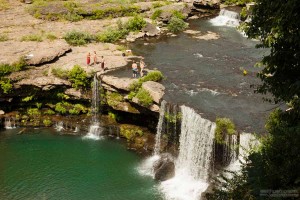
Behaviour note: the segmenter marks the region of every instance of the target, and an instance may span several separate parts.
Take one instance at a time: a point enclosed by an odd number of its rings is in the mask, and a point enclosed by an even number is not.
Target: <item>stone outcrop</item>
[[[67,89],[63,92],[67,95],[68,95],[73,99],[90,99],[87,95],[83,94],[81,90],[77,90],[74,88],[69,88]]]
[[[113,87],[114,88],[118,89],[119,90],[129,91],[129,87],[132,82],[136,80],[129,78],[119,78],[114,76],[104,75],[103,75],[101,80],[106,84]]]
[[[24,57],[28,65],[39,65],[45,63],[50,62],[65,54],[66,52],[71,50],[70,46],[63,40],[58,40],[53,42],[29,42],[9,41],[0,43],[0,49],[5,49],[5,51],[1,52],[0,57],[0,63],[11,64],[18,62],[20,58]]]
[[[29,85],[35,86],[42,89],[43,90],[49,90],[54,88],[58,86],[71,86],[71,83],[68,81],[51,76],[48,76],[44,77],[38,77],[34,78],[24,79],[20,81],[15,84],[14,85],[15,88],[19,88],[23,86],[31,86]]]
[[[194,0],[193,3],[194,6],[198,8],[209,9],[219,9],[220,7],[220,0]]]
[[[190,6],[186,6],[186,4],[182,3],[176,3],[174,4],[166,5],[158,8],[154,10],[151,14],[152,15],[155,11],[156,10],[162,10],[162,11],[161,15],[155,20],[161,21],[165,23],[166,23],[170,20],[172,16],[174,11],[179,11],[184,17],[188,17],[189,16],[191,12],[191,8]]]
[[[142,29],[143,33],[144,31],[146,35],[152,37],[160,34],[161,31],[160,30],[158,27],[150,23],[145,24],[147,25]]]
[[[159,181],[164,181],[170,179],[175,176],[175,166],[173,157],[169,154],[168,153],[164,153],[163,155],[162,153],[160,159],[155,162],[153,167],[154,171],[154,178]]]
[[[165,88],[162,84],[152,81],[147,81],[142,84],[142,88],[143,88],[149,92],[151,97],[153,98],[153,101],[157,103],[158,104],[159,104],[162,97],[163,97]]]

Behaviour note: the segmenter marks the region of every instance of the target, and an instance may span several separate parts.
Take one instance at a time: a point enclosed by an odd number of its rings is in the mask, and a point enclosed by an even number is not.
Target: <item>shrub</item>
[[[5,34],[0,34],[0,42],[8,41],[9,39],[7,35]]]
[[[11,85],[10,80],[5,78],[4,80],[4,78],[0,80],[0,82],[1,88],[4,94],[5,94],[9,93],[12,89],[12,83]]]
[[[56,96],[61,99],[65,99],[66,100],[70,98],[69,96],[63,93],[57,93]]]
[[[134,91],[137,92],[141,87],[143,82],[150,81],[154,81],[156,82],[162,80],[164,78],[161,72],[157,70],[155,70],[150,72],[145,76],[143,77],[138,79],[138,80],[133,82],[129,87],[130,91]]]
[[[26,35],[21,38],[21,41],[31,41],[42,42],[43,41],[42,36],[34,34],[30,35]]]
[[[38,108],[29,108],[28,110],[27,108],[27,113],[29,116],[30,117],[35,118],[39,118],[41,115],[40,110],[39,112]]]
[[[47,127],[51,126],[52,125],[52,121],[49,119],[44,119],[43,122],[43,124]]]
[[[64,37],[65,41],[71,45],[76,46],[84,45],[90,43],[94,40],[94,37],[88,33],[81,32],[73,30],[73,31],[67,33]]]
[[[126,125],[121,125],[120,130],[120,135],[124,137],[129,141],[134,139],[137,136],[141,136],[139,137],[143,136],[144,133],[143,130],[138,127]]]
[[[16,62],[11,65],[7,64],[0,64],[0,77],[10,74],[10,73],[22,70],[26,67],[27,64],[24,58],[22,56],[19,60],[19,61]]]
[[[67,111],[68,110],[64,107],[63,103],[60,102],[56,104],[55,107],[55,111],[61,114],[65,114]]]
[[[218,144],[219,143],[223,143],[223,137],[226,133],[227,134],[231,135],[236,134],[235,126],[233,122],[230,119],[226,118],[217,118],[216,121],[215,138]]]
[[[75,104],[73,108],[69,110],[69,113],[75,115],[77,115],[81,113],[87,113],[87,111],[88,109],[84,106],[80,104]]]
[[[177,17],[175,17],[173,16],[170,20],[168,25],[167,26],[168,30],[174,33],[176,33],[182,31],[188,27],[188,25],[181,19]]]
[[[247,7],[243,7],[240,13],[241,19],[241,20],[245,20],[246,19],[248,15],[247,11]]]
[[[109,106],[115,107],[116,106],[121,102],[123,101],[123,96],[121,94],[114,92],[107,92],[106,95],[107,102]]]
[[[115,42],[120,39],[125,37],[128,33],[129,32],[125,29],[109,29],[107,30],[102,32],[96,35],[96,39],[98,42],[111,43]]]
[[[24,102],[28,102],[32,100],[34,96],[35,95],[30,95],[32,96],[28,96],[22,99],[21,101]]]
[[[76,87],[74,88],[79,89],[81,87],[86,87],[90,85],[90,81],[88,77],[86,72],[78,65],[76,65],[69,71],[68,75],[68,79],[72,82],[72,87]]]
[[[148,91],[142,88],[140,88],[135,97],[139,99],[139,103],[143,106],[148,107],[152,104],[153,100]]]
[[[56,112],[50,109],[47,110],[43,113],[46,115],[54,115],[55,113]]]
[[[162,12],[162,10],[160,9],[158,9],[154,11],[151,17],[152,20],[156,20],[159,16],[160,18],[160,16]]]
[[[52,71],[51,71],[53,75],[63,79],[67,79],[68,77],[69,70],[68,72],[68,70],[64,70],[60,68],[52,68]]]
[[[132,19],[128,20],[125,26],[125,28],[129,31],[138,31],[142,29],[142,28],[146,26],[146,21],[139,15],[135,15]]]

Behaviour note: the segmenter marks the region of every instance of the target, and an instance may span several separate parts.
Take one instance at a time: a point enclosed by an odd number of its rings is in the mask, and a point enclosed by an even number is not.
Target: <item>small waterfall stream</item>
[[[84,138],[99,140],[101,135],[102,129],[100,125],[99,116],[100,97],[99,92],[99,82],[97,78],[97,75],[95,74],[93,82],[92,93],[91,111],[92,115],[91,125],[90,125],[88,133]]]
[[[228,26],[235,27],[239,26],[239,23],[240,17],[239,13],[232,11],[227,10],[222,8],[218,16],[210,20],[211,23],[215,26]]]
[[[11,117],[8,117],[4,119],[4,128],[7,129],[12,129],[16,128],[16,122],[15,118]]]
[[[165,114],[166,102],[167,101],[163,100],[160,107],[160,111],[159,120],[157,126],[157,131],[155,139],[154,154],[155,155],[159,155],[160,151],[161,141],[162,131],[164,118]]]

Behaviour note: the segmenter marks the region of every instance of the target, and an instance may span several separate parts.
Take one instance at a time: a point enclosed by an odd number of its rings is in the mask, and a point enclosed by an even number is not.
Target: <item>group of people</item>
[[[132,64],[133,78],[137,78],[138,74],[141,74],[140,75],[140,77],[143,77],[145,74],[144,69],[146,66],[144,61],[142,60],[140,60],[140,73],[139,73],[138,66],[137,62],[135,61],[134,60]]]
[[[98,57],[96,51],[94,51],[93,58],[93,63],[91,63],[91,55],[90,51],[87,55],[87,59],[86,61],[88,66],[93,65],[91,64],[95,65],[99,63],[98,61]],[[103,56],[101,56],[100,63],[101,68],[104,70],[105,68],[105,61]]]

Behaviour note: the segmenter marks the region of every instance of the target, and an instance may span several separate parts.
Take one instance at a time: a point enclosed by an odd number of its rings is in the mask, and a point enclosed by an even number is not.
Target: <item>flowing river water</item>
[[[211,32],[218,34],[220,38],[215,40],[193,39],[193,35],[185,33],[180,34],[176,37],[164,37],[159,40],[153,39],[137,41],[127,48],[131,48],[136,55],[141,55],[145,57],[145,61],[149,69],[156,68],[162,72],[167,79],[162,82],[166,87],[166,94],[164,97],[168,102],[184,104],[193,108],[204,117],[214,121],[216,117],[226,117],[231,118],[236,125],[245,132],[262,132],[267,114],[269,109],[275,106],[262,101],[262,95],[254,94],[253,89],[250,85],[259,83],[256,73],[261,69],[254,67],[254,64],[259,61],[266,52],[255,48],[257,42],[247,39],[233,27],[219,26],[215,26],[208,20],[195,20],[190,22],[190,30],[199,31],[204,34]],[[110,73],[116,76],[122,77],[131,76],[131,72],[130,67]],[[247,72],[247,76],[243,75],[244,68]]]

